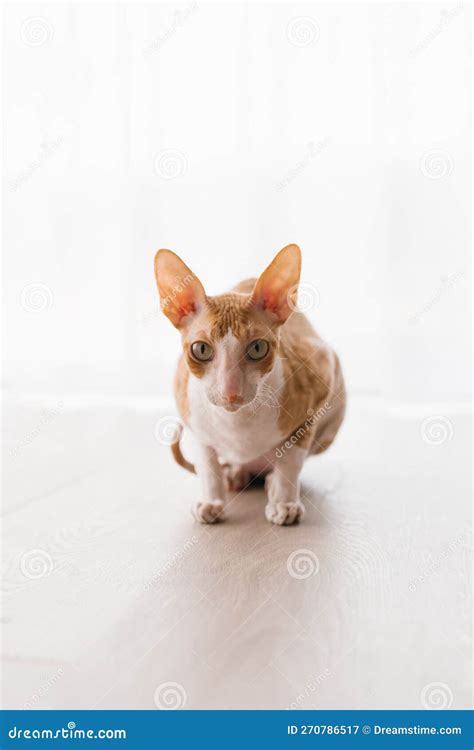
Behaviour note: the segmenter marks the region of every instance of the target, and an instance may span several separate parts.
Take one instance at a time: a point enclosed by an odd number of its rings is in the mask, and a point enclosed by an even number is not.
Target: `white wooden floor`
[[[375,708],[470,707],[469,593],[470,433],[468,416],[443,411],[440,429],[422,419],[440,414],[429,409],[392,413],[375,401],[353,399],[339,439],[328,454],[310,459],[303,474],[307,513],[299,527],[273,527],[265,521],[263,491],[246,492],[231,503],[227,522],[213,527],[198,526],[188,510],[197,492],[197,480],[174,464],[169,451],[155,440],[154,429],[159,413],[108,408],[74,409],[65,401],[46,414],[37,408],[5,405],[4,519],[3,707],[66,708]]]

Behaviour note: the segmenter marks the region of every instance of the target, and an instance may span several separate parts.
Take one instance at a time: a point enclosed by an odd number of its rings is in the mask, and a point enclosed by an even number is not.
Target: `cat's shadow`
[[[264,481],[256,480],[246,490],[230,496],[226,516],[226,523],[241,525],[243,521],[255,522],[257,518],[265,520],[265,507],[268,502],[264,488]],[[305,511],[301,521],[295,524],[295,528],[302,525],[323,528],[327,525],[327,518],[331,501],[327,491],[321,490],[306,482],[301,485],[301,498]]]

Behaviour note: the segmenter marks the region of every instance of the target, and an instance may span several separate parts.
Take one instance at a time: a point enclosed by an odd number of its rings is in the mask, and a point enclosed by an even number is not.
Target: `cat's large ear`
[[[198,312],[206,303],[206,294],[200,281],[179,257],[171,251],[166,249],[161,249],[156,253],[154,263],[155,275],[159,293],[162,310],[176,328],[180,328],[186,323],[185,318]]]
[[[296,244],[290,244],[280,251],[258,279],[252,293],[252,301],[257,307],[270,313],[274,321],[280,323],[284,323],[296,307],[297,291],[301,269],[301,250]]]

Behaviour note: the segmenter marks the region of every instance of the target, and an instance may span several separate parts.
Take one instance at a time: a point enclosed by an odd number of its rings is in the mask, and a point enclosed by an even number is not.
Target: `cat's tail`
[[[181,451],[180,444],[183,428],[181,424],[177,424],[176,440],[171,445],[171,450],[174,458],[177,463],[184,468],[192,473],[196,473],[194,465],[185,459]]]

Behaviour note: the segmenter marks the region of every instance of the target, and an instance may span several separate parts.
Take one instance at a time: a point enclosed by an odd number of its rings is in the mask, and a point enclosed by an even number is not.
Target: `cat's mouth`
[[[249,406],[254,403],[256,397],[246,400],[242,397],[227,399],[218,395],[208,393],[208,399],[213,405],[229,413],[235,413],[244,408]]]
[[[225,410],[228,413],[235,413],[247,406],[252,402],[246,402],[241,400],[237,401],[226,401],[219,399],[210,399],[213,404],[221,409]]]
[[[244,404],[225,404],[221,406],[227,411],[227,412],[232,413],[236,412],[240,410]]]

